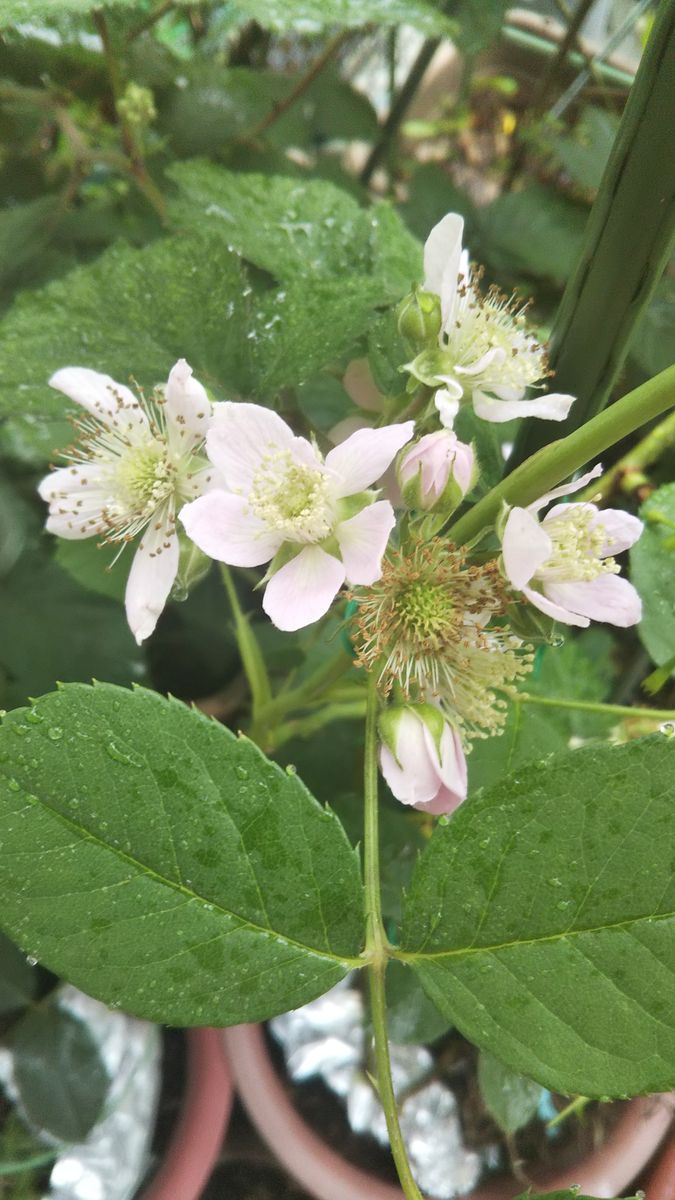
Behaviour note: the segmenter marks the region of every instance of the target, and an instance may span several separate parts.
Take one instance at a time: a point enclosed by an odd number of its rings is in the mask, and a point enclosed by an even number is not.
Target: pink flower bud
[[[381,746],[380,751],[380,766],[385,779],[395,797],[403,803],[436,815],[453,812],[467,796],[467,766],[459,734],[445,719],[439,709],[430,704],[416,704],[388,708],[380,719]]]
[[[398,478],[405,503],[411,508],[426,511],[444,511],[450,514],[459,504],[474,483],[476,471],[474,451],[472,445],[461,442],[451,430],[443,429],[424,436],[410,448],[406,448],[399,460],[398,469]]]

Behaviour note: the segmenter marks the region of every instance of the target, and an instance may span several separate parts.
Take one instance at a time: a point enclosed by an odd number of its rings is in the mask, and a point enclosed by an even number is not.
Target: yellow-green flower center
[[[169,457],[166,445],[158,439],[143,445],[131,447],[120,459],[116,472],[118,485],[127,508],[139,515],[148,510],[153,510],[173,494],[176,484],[176,469]]]
[[[600,523],[593,524],[596,515],[594,511],[580,505],[574,506],[545,522],[543,527],[553,542],[553,553],[536,574],[549,580],[591,580],[602,574],[617,574],[620,568],[612,557],[601,558],[601,554],[608,536]]]
[[[332,529],[331,513],[327,495],[327,476],[319,465],[315,467],[294,461],[289,452],[276,452],[265,457],[254,478],[248,501],[253,512],[269,527],[282,533],[291,541],[312,543],[323,540]]]

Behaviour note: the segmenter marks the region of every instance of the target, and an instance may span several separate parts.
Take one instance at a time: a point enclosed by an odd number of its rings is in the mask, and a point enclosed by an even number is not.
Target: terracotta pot
[[[349,1164],[323,1142],[303,1121],[291,1103],[270,1059],[261,1025],[242,1025],[224,1031],[225,1048],[237,1090],[254,1124],[285,1167],[317,1200],[403,1200],[403,1194],[398,1187],[387,1184]],[[591,1196],[610,1198],[618,1196],[627,1188],[649,1161],[668,1131],[675,1108],[675,1093],[636,1099],[626,1104],[623,1114],[603,1145],[569,1170],[538,1176],[536,1183],[550,1191],[576,1184]],[[523,1186],[513,1181],[499,1180],[469,1195],[465,1200],[510,1200],[523,1192]],[[675,1200],[675,1193],[654,1191],[647,1200]]]
[[[233,1094],[232,1082],[226,1059],[220,1029],[202,1028],[187,1031],[187,1084],[181,1112],[161,1167],[150,1184],[141,1194],[141,1200],[199,1200],[216,1163],[230,1117]]]

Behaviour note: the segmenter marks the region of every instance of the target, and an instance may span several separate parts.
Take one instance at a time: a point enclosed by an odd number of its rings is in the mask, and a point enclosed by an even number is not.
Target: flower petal
[[[601,527],[605,535],[605,541],[599,552],[601,557],[619,554],[632,546],[641,536],[644,526],[642,521],[633,515],[621,510],[605,509],[599,511],[594,527]]]
[[[501,400],[480,391],[474,391],[472,398],[475,413],[479,418],[495,423],[501,423],[513,419],[531,416],[550,420],[561,421],[565,419],[575,398],[571,396],[552,394],[546,395],[529,400]]]
[[[345,569],[346,577],[349,583],[368,586],[380,578],[382,570],[382,558],[391,532],[395,524],[394,510],[388,501],[383,500],[366,507],[354,516],[338,525],[335,531]]]
[[[405,711],[400,715],[396,739],[396,757],[385,743],[380,746],[380,769],[394,797],[403,803],[411,805],[425,804],[433,801],[441,786],[440,771],[437,753],[433,744],[433,739],[425,737],[425,725],[413,712]]]
[[[555,603],[545,595],[526,585],[522,590],[524,596],[541,611],[553,619],[563,623],[586,628],[590,623],[589,619],[579,615]]]
[[[49,385],[67,396],[104,424],[125,428],[129,426],[140,427],[147,427],[147,419],[137,398],[128,387],[117,382],[108,375],[83,367],[66,367],[55,372],[49,380]]]
[[[522,590],[535,574],[537,570],[551,555],[553,548],[552,540],[527,509],[516,507],[511,509],[506,522],[502,539],[502,555],[505,572],[512,586],[518,590]]]
[[[286,631],[293,631],[313,623],[326,613],[345,579],[345,569],[340,561],[317,546],[308,546],[273,575],[266,588],[263,599],[263,609],[277,628]]]
[[[269,528],[252,513],[243,497],[220,490],[212,490],[184,506],[179,514],[179,518],[191,540],[206,554],[217,560],[234,566],[251,567],[261,565],[271,560],[283,542],[283,535]]]
[[[459,384],[455,384],[453,392],[448,388],[443,388],[436,391],[434,398],[434,404],[438,412],[441,423],[447,430],[452,430],[454,420],[459,411],[460,401],[463,391]]]
[[[194,378],[192,369],[185,359],[179,359],[171,370],[165,389],[165,403],[169,433],[173,442],[182,449],[187,448],[201,441],[205,437],[211,417],[211,405],[204,387]]]
[[[154,522],[144,533],[134,556],[126,587],[125,604],[128,623],[139,645],[152,634],[170,593],[179,566],[179,545],[174,524],[167,513],[161,522]]]
[[[335,480],[331,490],[334,497],[338,498],[364,491],[380,478],[393,460],[398,451],[411,439],[414,431],[414,420],[378,428],[358,430],[328,453],[325,463],[326,469],[332,473]]]
[[[529,511],[535,512],[546,506],[551,500],[563,496],[569,495],[583,488],[592,480],[602,474],[603,469],[601,464],[596,464],[593,468],[574,481],[560,485],[550,490],[528,506]]]
[[[463,219],[458,214],[449,213],[432,228],[424,247],[424,289],[437,294],[441,301],[441,308],[444,327],[453,311],[462,251]]]
[[[641,620],[641,602],[639,594],[630,582],[616,574],[602,574],[591,580],[548,583],[545,590],[552,600],[580,616],[596,621],[612,624],[621,627],[633,626]]]
[[[440,749],[440,772],[442,782],[445,788],[456,796],[458,804],[466,798],[468,789],[467,766],[462,743],[457,731],[446,722],[441,736]],[[431,739],[431,733],[425,725],[425,736]]]
[[[94,462],[85,464],[76,464],[53,471],[42,480],[38,487],[39,494],[49,505],[49,514],[46,524],[47,531],[55,535],[69,539],[80,539],[103,533],[108,526],[102,518],[102,513],[111,504],[106,480],[99,466]]]
[[[260,405],[227,401],[214,404],[212,422],[207,435],[206,446],[209,459],[222,473],[228,487],[233,490],[250,491],[253,479],[265,456],[291,451],[297,439],[288,425],[276,413]]]

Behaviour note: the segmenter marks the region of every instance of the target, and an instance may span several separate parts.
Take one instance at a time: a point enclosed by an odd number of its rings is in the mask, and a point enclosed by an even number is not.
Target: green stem
[[[392,1153],[403,1191],[408,1200],[423,1200],[411,1172],[398,1118],[397,1104],[392,1080],[387,1027],[385,980],[388,952],[388,944],[382,918],[379,859],[378,784],[377,750],[378,746],[377,724],[378,708],[377,672],[373,671],[369,677],[366,714],[364,784],[364,868],[366,935],[366,953],[369,957],[367,969],[368,973],[378,1092],[385,1115]]]
[[[138,188],[155,211],[163,224],[167,222],[167,210],[166,203],[162,194],[147,170],[144,157],[142,144],[133,127],[124,116],[119,103],[124,94],[124,83],[119,62],[104,12],[100,9],[94,9],[92,15],[93,21],[101,40],[112,93],[116,118],[119,124],[122,143],[129,166],[129,172]]]
[[[306,738],[331,723],[342,720],[351,720],[363,718],[365,711],[364,701],[362,697],[359,701],[344,703],[324,703],[317,712],[284,723],[278,726],[274,733],[274,743],[275,749],[295,737]]]
[[[624,706],[599,702],[582,701],[548,697],[542,697],[526,693],[518,694],[517,702],[533,705],[583,711],[610,716],[634,718],[646,718],[661,722],[666,721],[675,721],[675,710],[665,710],[647,707],[629,706]]]
[[[269,112],[262,117],[258,123],[249,130],[240,135],[237,141],[254,141],[264,133],[295,104],[298,99],[304,94],[340,48],[353,34],[353,30],[343,30],[329,41],[324,49],[310,65],[308,69],[301,77],[287,95],[273,105]]]
[[[675,68],[675,0],[662,0],[586,227],[580,258],[569,280],[552,331],[550,357],[556,391],[577,396],[564,427],[565,434],[578,427],[606,404],[628,352],[630,339],[668,260],[675,221],[675,157],[672,153],[671,132],[675,116],[675,89],[671,86]],[[545,444],[551,433],[544,422],[534,421],[523,424],[509,465],[510,469]]]
[[[675,398],[675,367],[671,367],[631,392],[569,435],[542,448],[503,480],[449,529],[449,536],[456,545],[468,542],[494,523],[504,502],[510,505],[527,505],[594,459],[605,450],[670,408]]]
[[[654,463],[675,444],[675,411],[661,421],[605,474],[601,480],[595,482],[577,495],[577,500],[581,502],[595,498],[606,500],[618,486],[625,494],[631,494],[649,482],[643,474],[645,469]]]
[[[229,568],[222,563],[220,569],[222,578],[229,600],[234,620],[235,634],[244,670],[250,687],[252,702],[252,722],[254,726],[259,722],[261,710],[270,702],[272,693],[268,675],[258,643],[252,631],[248,620],[241,608],[233,579]]]
[[[298,687],[282,692],[264,706],[259,715],[267,723],[274,723],[293,710],[303,708],[316,695],[322,692],[340,679],[353,665],[351,657],[341,649],[337,654],[326,661],[306,678]]]
[[[382,127],[379,139],[373,147],[359,177],[362,184],[368,185],[373,174],[385,156],[403,118],[440,43],[441,38],[433,38],[425,41],[413,64],[408,76],[402,86]]]

